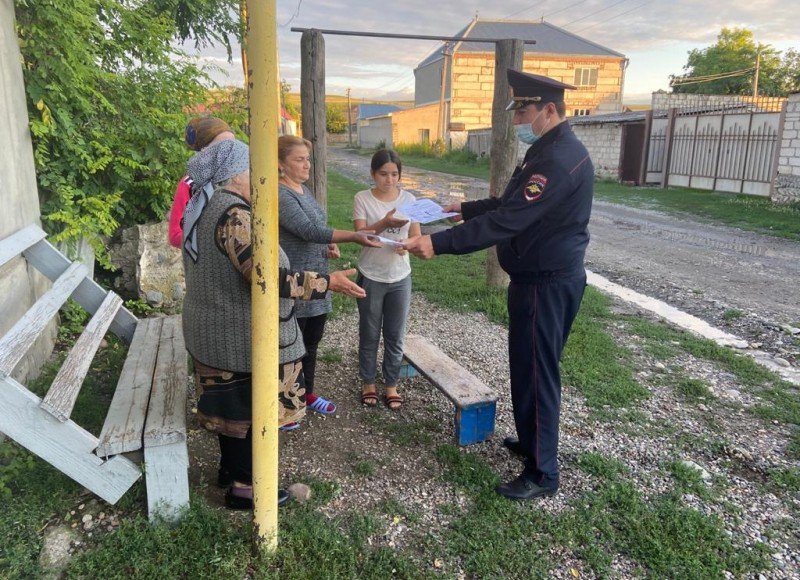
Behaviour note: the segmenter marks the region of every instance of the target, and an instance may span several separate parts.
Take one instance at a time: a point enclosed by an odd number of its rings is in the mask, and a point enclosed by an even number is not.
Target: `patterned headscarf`
[[[208,146],[220,133],[231,131],[230,126],[224,121],[216,117],[207,116],[209,117],[197,117],[190,120],[185,129],[185,141],[188,146],[195,151],[199,151]]]
[[[184,213],[183,234],[183,247],[192,259],[196,262],[198,256],[197,235],[196,227],[200,217],[208,202],[214,194],[215,185],[242,173],[249,169],[249,149],[248,145],[238,140],[226,140],[215,143],[193,156],[188,163],[188,174],[193,182],[193,194],[187,205]]]

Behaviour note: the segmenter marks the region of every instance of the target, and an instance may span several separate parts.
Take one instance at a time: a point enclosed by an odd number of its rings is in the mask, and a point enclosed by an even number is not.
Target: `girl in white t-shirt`
[[[376,389],[377,354],[381,331],[384,339],[384,354],[382,372],[386,389],[385,398],[387,406],[392,410],[400,410],[403,400],[397,391],[402,356],[406,322],[411,300],[411,269],[407,251],[402,248],[393,248],[386,244],[381,248],[363,248],[359,257],[357,282],[366,292],[366,298],[358,299],[359,319],[359,373],[362,384],[361,403],[369,407],[377,405],[378,397]],[[412,194],[399,188],[402,161],[394,150],[382,149],[373,155],[371,163],[371,175],[375,184],[371,189],[358,192],[354,199],[353,221],[356,230],[369,230],[385,238],[400,241],[420,234],[420,223],[411,223],[396,212],[400,206],[417,201]]]

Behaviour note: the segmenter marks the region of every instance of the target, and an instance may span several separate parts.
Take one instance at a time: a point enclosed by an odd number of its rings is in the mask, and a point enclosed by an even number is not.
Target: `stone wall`
[[[357,120],[357,135],[356,137],[360,147],[365,148],[375,148],[382,142],[386,148],[393,148],[392,133],[392,113],[383,116]]]
[[[398,111],[391,112],[392,128],[392,140],[393,146],[400,144],[418,144],[422,142],[420,135],[420,130],[427,130],[430,144],[440,138],[439,131],[439,103],[429,105]]]
[[[566,92],[565,97],[568,115],[572,115],[575,109],[587,109],[593,114],[617,112],[621,110],[621,94],[624,72],[622,65],[623,59],[610,57],[576,57],[556,55],[525,55],[523,71],[547,76],[570,84],[574,82],[575,68],[598,68],[597,85],[593,87],[584,87]],[[467,130],[490,126],[494,91],[494,70],[495,62],[493,53],[455,53],[452,68],[452,108],[449,123],[464,123]]]
[[[168,244],[167,235],[168,222],[153,224],[137,225],[122,231],[121,238],[110,245],[109,252],[112,262],[119,269],[119,274],[115,281],[115,289],[123,296],[143,300],[152,306],[178,310],[182,304],[185,288],[181,251]]]
[[[622,125],[618,122],[597,124],[581,124],[572,126],[574,132],[587,148],[595,168],[595,176],[600,177],[618,179],[620,174],[620,167],[622,144]]]
[[[40,224],[40,211],[31,139],[28,126],[28,118],[20,54],[15,29],[14,0],[0,0],[0,132],[7,143],[0,153],[0,190],[3,201],[3,210],[0,214],[0,240],[31,224]],[[16,323],[50,284],[30,267],[23,258],[15,258],[0,268],[0,334],[4,333]],[[37,375],[42,363],[50,356],[56,335],[56,324],[54,320],[15,369],[14,377],[23,382]]]
[[[800,92],[790,96],[786,103],[786,111],[781,142],[781,147],[779,155],[778,169],[771,198],[778,203],[789,203],[800,202]]]

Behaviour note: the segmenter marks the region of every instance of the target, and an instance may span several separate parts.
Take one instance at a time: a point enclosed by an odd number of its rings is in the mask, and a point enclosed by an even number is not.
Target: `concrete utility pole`
[[[490,160],[490,196],[497,197],[502,195],[504,187],[510,178],[517,163],[517,152],[518,142],[513,125],[513,114],[505,110],[511,98],[511,91],[507,79],[507,70],[510,68],[521,71],[523,67],[524,45],[522,40],[507,39],[497,42],[495,52],[495,84],[492,111],[492,126]],[[491,247],[487,255],[486,270],[487,282],[490,286],[503,287],[508,285],[508,276],[499,265],[495,247]]]
[[[348,146],[353,147],[352,132],[352,113],[350,95],[351,97],[351,89],[348,87],[346,91],[347,99],[348,123]]]
[[[444,145],[445,142],[445,138],[447,119],[445,108],[445,99],[446,87],[448,76],[448,58],[451,53],[451,43],[445,42],[443,49],[443,61],[441,79],[439,106],[438,132],[437,139],[441,140]]]
[[[753,97],[756,98],[758,97],[758,90],[760,67],[760,46],[757,51],[755,69],[753,83]]]
[[[327,206],[327,182],[326,159],[327,150],[326,137],[325,71],[325,47],[323,35],[319,30],[308,30],[302,33],[301,42],[301,95],[302,129],[303,137],[312,143],[311,172],[308,184],[318,202],[324,210]]]
[[[278,327],[279,321],[278,298],[278,178],[276,170],[279,111],[279,86],[276,15],[276,1],[249,0],[249,17],[246,22],[247,48],[251,68],[248,72],[250,125],[251,129],[250,154],[253,254],[253,271],[251,291],[252,309],[252,431],[254,518],[254,545],[257,550],[275,552],[278,540],[278,406],[279,380]]]

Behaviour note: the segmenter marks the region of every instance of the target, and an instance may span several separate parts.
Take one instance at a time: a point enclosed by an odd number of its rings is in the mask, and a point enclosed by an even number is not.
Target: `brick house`
[[[482,20],[476,17],[455,36],[479,38],[503,38],[536,40],[536,44],[525,45],[523,71],[544,75],[577,86],[576,90],[565,92],[568,116],[621,112],[625,70],[628,60],[624,55],[543,21]],[[452,56],[445,56],[446,44],[439,48],[419,63],[415,70],[415,108],[393,115],[393,123],[408,123],[421,126],[407,128],[400,133],[417,135],[417,142],[440,139],[438,115],[419,115],[414,113],[439,107],[444,66],[446,62],[444,101],[445,137],[455,137],[451,132],[490,126],[494,84],[494,46],[490,43],[460,41],[447,49]]]

